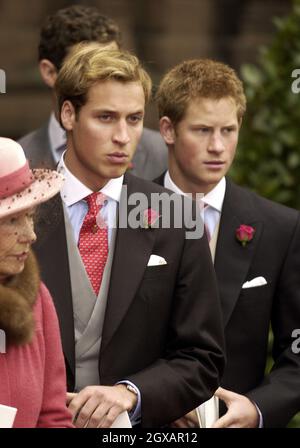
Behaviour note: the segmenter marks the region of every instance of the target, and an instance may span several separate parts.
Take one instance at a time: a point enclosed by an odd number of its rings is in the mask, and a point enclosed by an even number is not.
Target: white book
[[[199,427],[202,428],[211,428],[214,423],[218,420],[219,416],[219,400],[217,397],[213,396],[207,401],[203,403],[199,406],[196,408],[196,412],[198,419]]]
[[[17,412],[17,408],[12,407],[0,404],[0,428],[12,428],[15,418]]]

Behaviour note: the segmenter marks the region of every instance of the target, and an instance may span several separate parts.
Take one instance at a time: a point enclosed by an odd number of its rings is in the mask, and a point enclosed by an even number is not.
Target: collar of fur
[[[6,337],[7,345],[22,345],[31,341],[34,331],[34,322],[33,307],[36,301],[40,282],[40,278],[37,263],[32,251],[30,251],[23,270],[20,274],[14,276],[6,283],[0,285],[0,329],[4,330]]]

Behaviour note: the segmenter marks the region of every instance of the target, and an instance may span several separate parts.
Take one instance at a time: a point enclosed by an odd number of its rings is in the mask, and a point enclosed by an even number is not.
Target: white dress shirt
[[[226,185],[226,180],[224,176],[213,189],[208,193],[201,198],[202,203],[207,206],[205,207],[204,220],[206,226],[209,232],[210,236],[212,236],[221,216],[222,208],[225,195]],[[170,176],[169,170],[165,175],[164,182],[164,186],[178,194],[187,196],[188,192],[183,192],[173,181]]]
[[[80,231],[85,217],[88,211],[88,207],[87,203],[84,199],[93,192],[79,180],[69,171],[64,162],[64,153],[57,168],[66,178],[60,193],[62,200],[65,205],[68,216],[73,229],[74,237],[77,245],[78,244]],[[101,216],[108,228],[108,245],[110,246],[112,233],[112,229],[116,227],[117,205],[120,200],[124,177],[123,175],[117,178],[109,180],[108,183],[99,191],[105,195],[107,200],[104,203],[100,211]]]

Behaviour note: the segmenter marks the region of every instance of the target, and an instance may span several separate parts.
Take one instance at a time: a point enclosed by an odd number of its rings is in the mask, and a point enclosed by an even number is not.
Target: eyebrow
[[[214,128],[215,126],[216,125],[211,125],[202,123],[194,123],[190,125],[193,127],[197,127]],[[226,124],[221,126],[221,128],[228,127],[237,127],[239,126],[235,123],[230,123],[232,124]]]
[[[107,109],[95,109],[94,108],[93,113],[103,113],[116,114],[120,114],[120,111],[114,109],[110,109],[106,108]],[[144,114],[145,110],[143,109],[139,109],[139,110],[131,112],[128,113],[128,115],[140,114]]]

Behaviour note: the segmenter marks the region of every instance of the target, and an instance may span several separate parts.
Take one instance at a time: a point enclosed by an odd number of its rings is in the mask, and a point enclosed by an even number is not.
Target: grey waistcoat
[[[116,229],[113,229],[111,239],[109,246],[109,252],[98,296],[97,298],[95,294],[88,277],[73,235],[73,230],[64,206],[64,214],[69,261],[75,330],[75,363],[76,367],[75,378],[75,391],[79,391],[87,385],[100,385],[99,370],[99,356],[106,305],[115,243]]]

